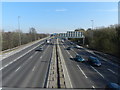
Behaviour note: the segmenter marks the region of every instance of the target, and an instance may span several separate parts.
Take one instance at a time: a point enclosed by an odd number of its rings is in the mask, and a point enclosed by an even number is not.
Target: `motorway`
[[[109,82],[113,82],[118,83],[119,77],[118,71],[120,68],[116,66],[113,65],[115,64],[111,64],[107,62],[109,61],[105,61],[101,59],[100,60],[102,64],[102,66],[100,67],[94,67],[90,65],[86,62],[83,63],[74,61],[73,59],[74,59],[76,54],[80,54],[82,56],[87,60],[89,56],[94,56],[94,55],[88,52],[82,48],[80,49],[73,48],[72,50],[66,50],[66,48],[70,46],[70,47],[74,47],[74,45],[71,45],[69,41],[67,41],[63,43],[62,42],[60,46],[62,50],[63,55],[65,59],[64,59],[66,63],[66,65],[68,69],[69,74],[72,82],[73,88],[93,88],[91,87],[96,88],[104,88],[107,83]]]
[[[49,68],[50,62],[52,56],[53,48],[55,42],[56,44],[57,40],[56,39],[52,39],[51,42],[53,43],[51,46],[45,43],[44,44],[45,40],[43,40],[37,43],[14,54],[6,58],[1,61],[0,62],[2,62],[2,67],[0,70],[2,70],[2,80],[0,80],[1,83],[2,81],[2,87],[15,88],[46,88],[46,86],[48,75]],[[113,82],[118,83],[119,77],[118,70],[120,70],[120,68],[113,64],[109,63],[109,61],[106,61],[102,59],[100,59],[102,66],[100,67],[94,67],[90,65],[86,62],[82,62],[84,63],[74,61],[74,58],[76,54],[80,54],[82,56],[87,60],[89,56],[95,56],[82,48],[81,49],[73,48],[70,50],[66,50],[67,46],[74,47],[74,45],[70,43],[70,41],[61,42],[60,38],[59,40],[58,38],[59,45],[62,52],[63,57],[66,65],[71,83],[73,88],[83,89],[94,88],[104,88],[107,83],[109,82]],[[43,47],[43,51],[39,52],[40,51],[35,51],[36,48],[40,48],[38,47]]]
[[[51,45],[43,44],[44,41],[42,41],[25,49],[20,52],[13,55],[7,58],[2,60],[2,64],[4,68],[2,70],[2,86],[5,87],[12,87],[19,88],[23,87],[22,88],[26,87],[33,88],[44,88],[45,82],[47,77],[46,75],[48,74],[46,74],[48,70],[49,62],[51,58],[51,55],[53,46]],[[36,47],[37,48],[39,47],[43,47],[44,51],[40,52],[35,51]]]

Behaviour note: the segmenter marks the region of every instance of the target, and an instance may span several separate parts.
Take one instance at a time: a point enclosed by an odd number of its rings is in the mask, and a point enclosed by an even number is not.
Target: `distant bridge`
[[[83,32],[77,31],[67,31],[67,33],[61,33],[57,34],[57,37],[62,38],[82,38],[83,39],[83,43],[84,45],[85,35],[84,37]]]
[[[60,33],[59,32],[58,37],[63,38],[85,38],[83,34],[83,32],[77,31],[67,31],[67,33]]]

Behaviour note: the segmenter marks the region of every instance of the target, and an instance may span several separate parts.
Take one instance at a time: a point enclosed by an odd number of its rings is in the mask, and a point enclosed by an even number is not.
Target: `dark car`
[[[116,83],[109,83],[105,86],[105,90],[120,90],[120,85],[119,85]]]
[[[101,63],[97,57],[90,56],[88,59],[88,61],[91,65],[96,66],[101,66]]]
[[[75,58],[74,58],[76,61],[83,62],[86,60],[81,56],[77,54]]]
[[[71,50],[71,47],[67,47],[67,50]]]
[[[40,48],[38,48],[34,51],[43,51],[43,48],[41,46]]]

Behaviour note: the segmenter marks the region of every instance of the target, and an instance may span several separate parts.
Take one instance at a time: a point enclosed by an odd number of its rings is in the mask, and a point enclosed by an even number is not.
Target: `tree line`
[[[86,30],[82,29],[77,29],[74,31],[80,31],[84,32],[85,40],[85,42],[83,46],[88,48],[92,49],[106,53],[111,54],[115,56],[120,57],[119,53],[120,55],[120,26],[118,25],[111,25],[107,27],[100,27],[93,30],[89,28],[89,29]],[[71,39],[74,41],[81,45],[82,44],[82,40],[84,39]]]
[[[2,38],[1,36],[2,40],[1,38],[2,42],[2,51],[5,50],[14,48],[21,45],[26,44],[30,42],[32,42],[36,40],[39,40],[40,39],[48,36],[48,34],[39,34],[37,33],[35,28],[31,27],[33,28],[30,28],[28,33],[24,33],[18,30],[5,32],[4,31],[3,29],[1,32],[2,36],[1,34]]]

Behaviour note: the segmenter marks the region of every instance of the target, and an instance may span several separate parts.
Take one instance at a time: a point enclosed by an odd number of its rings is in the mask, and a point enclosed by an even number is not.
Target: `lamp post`
[[[92,24],[92,31],[94,28],[93,29],[94,21],[94,20],[91,20]]]
[[[21,39],[20,28],[20,16],[18,16],[18,24],[19,36],[19,45],[21,45]]]
[[[94,22],[94,20],[91,20],[92,25],[92,29],[91,34],[93,40],[93,32],[94,26],[93,28]]]

